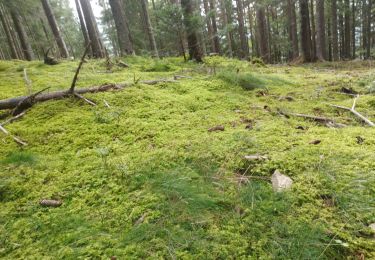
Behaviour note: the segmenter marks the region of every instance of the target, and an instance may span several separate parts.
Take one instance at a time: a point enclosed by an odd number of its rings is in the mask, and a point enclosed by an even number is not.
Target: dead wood
[[[338,123],[334,120],[330,118],[316,116],[303,114],[297,113],[288,113],[280,111],[279,112],[279,113],[287,117],[293,116],[295,117],[299,117],[311,120],[319,123],[324,125],[328,127],[338,128],[342,128],[347,126],[344,124]]]
[[[23,141],[19,138],[18,137],[13,135],[1,125],[0,126],[0,131],[1,131],[6,135],[10,136],[16,143],[22,146],[27,146],[27,143]]]
[[[44,199],[41,202],[40,200],[40,204],[41,206],[50,207],[58,207],[62,205],[62,201],[58,200]]]
[[[78,78],[79,73],[82,66],[85,61],[85,58],[91,45],[91,42],[89,42],[86,47],[84,53],[81,58],[79,65],[76,70],[76,72],[73,78],[73,80],[70,88],[69,91],[72,95],[74,93],[76,82]]]
[[[373,127],[375,126],[375,123],[374,123],[370,120],[355,110],[356,105],[358,98],[359,100],[359,95],[358,95],[354,98],[353,103],[353,104],[351,108],[337,105],[330,105],[333,107],[349,111],[353,114],[359,118],[364,122],[370,126]]]
[[[257,155],[257,154],[255,155],[247,155],[243,158],[247,159],[245,160],[254,161],[267,160],[268,158],[268,156]]]
[[[208,128],[208,132],[220,131],[224,131],[225,130],[224,126],[219,125],[214,127],[213,127],[209,129]]]
[[[30,108],[34,105],[36,101],[35,102],[36,97],[42,93],[50,88],[51,87],[49,87],[42,90],[28,96],[21,100],[16,106],[12,112],[12,116],[16,116],[21,113]]]

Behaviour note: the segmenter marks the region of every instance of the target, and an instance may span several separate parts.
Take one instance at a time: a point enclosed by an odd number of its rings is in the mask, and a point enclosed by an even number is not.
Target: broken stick
[[[370,126],[373,127],[375,127],[375,123],[374,123],[370,120],[355,110],[356,105],[358,98],[359,100],[359,95],[358,95],[354,98],[353,103],[353,104],[351,108],[337,105],[330,105],[330,106],[341,109],[349,111],[353,114],[359,118],[364,122]]]
[[[81,58],[79,65],[76,70],[71,86],[69,90],[70,93],[73,94],[75,90],[75,86],[77,81],[80,70],[82,66],[85,61],[85,58],[91,45],[91,42],[89,42],[86,47],[84,53]]]

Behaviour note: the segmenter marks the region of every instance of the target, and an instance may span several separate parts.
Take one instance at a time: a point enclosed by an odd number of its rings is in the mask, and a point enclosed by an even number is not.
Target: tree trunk
[[[211,52],[216,52],[215,48],[215,44],[214,40],[213,31],[212,25],[210,17],[210,10],[208,2],[208,0],[203,0],[204,7],[206,19],[207,31],[208,35],[208,39],[211,47],[210,48]]]
[[[260,55],[264,62],[266,63],[270,63],[270,53],[268,41],[267,23],[265,15],[265,8],[262,6],[257,6],[256,9],[256,15],[258,31],[258,44],[260,48]]]
[[[368,5],[367,24],[367,36],[366,53],[366,57],[368,60],[371,56],[371,50],[372,38],[371,36],[372,32],[371,28],[372,20],[372,0],[367,0],[369,1]]]
[[[253,57],[257,55],[256,50],[256,45],[255,41],[256,39],[254,31],[254,20],[253,13],[252,9],[250,5],[250,2],[248,2],[248,11],[249,27],[250,33],[251,51],[251,56]]]
[[[216,53],[220,53],[220,40],[218,34],[217,24],[216,19],[216,8],[214,0],[210,0],[210,8],[211,12],[212,12],[210,16],[212,25],[213,33],[213,37],[214,42],[215,50]]]
[[[310,26],[309,7],[308,0],[300,0],[300,5],[301,25],[301,37],[302,53],[304,62],[311,62],[314,60],[312,50],[311,33]]]
[[[202,52],[199,43],[198,39],[197,30],[194,20],[195,10],[195,6],[192,0],[181,0],[181,4],[184,17],[184,23],[187,34],[188,45],[189,53],[189,60],[194,59],[198,62],[202,62]]]
[[[249,51],[248,42],[246,34],[246,30],[244,22],[243,2],[241,1],[243,0],[236,0],[237,8],[237,16],[239,29],[240,43],[241,48],[240,49],[240,58],[244,59],[248,59]]]
[[[134,54],[133,44],[132,43],[129,29],[127,20],[122,3],[120,0],[109,0],[109,4],[110,4],[114,19],[118,37],[120,52],[121,52],[121,56],[130,55]]]
[[[288,16],[289,30],[289,37],[290,43],[292,47],[292,56],[291,54],[292,59],[298,58],[299,54],[298,38],[297,31],[297,24],[296,15],[295,4],[294,0],[288,0],[287,5]]]
[[[21,44],[22,50],[26,59],[26,60],[30,61],[34,59],[34,53],[32,48],[30,42],[29,38],[22,23],[19,15],[17,11],[13,10],[11,10],[11,14],[15,27],[15,29],[19,37],[20,42]]]
[[[321,61],[322,61],[327,59],[326,50],[326,46],[325,25],[324,4],[324,0],[317,0],[316,7],[317,21],[316,19],[317,25],[317,58]]]
[[[332,19],[331,23],[332,25],[331,29],[332,33],[332,57],[333,61],[338,61],[339,59],[338,37],[338,33],[337,16],[337,0],[331,0],[331,15]]]
[[[54,37],[60,52],[61,57],[64,58],[68,58],[69,54],[64,40],[61,34],[55,17],[52,11],[52,9],[48,1],[49,0],[41,0],[43,8],[49,24],[53,33]]]
[[[81,30],[84,38],[85,43],[84,46],[87,46],[90,40],[89,37],[86,26],[83,16],[83,15],[80,3],[79,4],[79,0],[75,0],[76,8],[78,15],[80,23]],[[88,56],[92,56],[91,51]]]
[[[92,54],[94,58],[104,58],[105,54],[102,48],[102,43],[99,35],[96,21],[92,11],[91,5],[89,1],[90,0],[80,0],[80,2],[85,22],[92,48]]]
[[[231,31],[229,27],[229,20],[228,15],[229,17],[228,11],[226,7],[225,0],[220,0],[220,5],[222,16],[222,21],[224,30],[225,28],[226,33],[226,37],[229,57],[233,58],[233,36]]]
[[[3,9],[2,5],[0,5],[0,18],[5,32],[8,43],[9,48],[11,53],[11,58],[14,59],[18,59],[20,58],[17,53],[16,46],[13,37],[12,37],[10,28],[8,22],[5,17],[5,12]]]
[[[355,0],[352,0],[352,32],[351,36],[352,36],[351,40],[352,52],[352,59],[355,59],[356,57],[356,43],[355,45],[356,39],[356,34],[355,36],[356,30],[356,21],[355,17],[356,13],[355,4]]]
[[[312,56],[315,61],[316,55],[316,31],[315,24],[314,7],[314,0],[311,0],[310,3],[310,16],[311,20],[310,22],[311,36],[312,52]]]
[[[148,39],[149,37],[150,46],[152,50],[153,54],[153,56],[159,58],[158,50],[156,44],[155,38],[149,15],[147,2],[146,1],[148,0],[141,0],[141,3],[144,16],[147,29]]]
[[[350,33],[351,35],[350,14],[350,2],[349,0],[345,0],[344,12],[345,26],[345,33],[344,52],[344,56],[346,59],[350,59],[351,57],[351,47],[350,45],[351,37]]]

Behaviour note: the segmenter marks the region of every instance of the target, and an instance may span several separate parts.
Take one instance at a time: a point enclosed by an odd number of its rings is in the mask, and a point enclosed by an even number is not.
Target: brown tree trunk
[[[217,24],[216,19],[216,8],[214,0],[210,0],[210,8],[211,12],[212,12],[210,16],[212,25],[213,35],[214,39],[213,37],[214,42],[215,50],[216,53],[220,53],[220,40],[218,34]]]
[[[291,58],[294,59],[298,57],[299,55],[298,37],[297,32],[297,24],[296,15],[295,4],[294,0],[288,0],[287,5],[288,16],[289,32],[289,38],[292,48],[292,52]]]
[[[149,37],[150,46],[152,50],[153,54],[153,56],[158,58],[159,56],[157,47],[154,34],[149,15],[147,2],[146,1],[148,0],[141,0],[141,3],[144,16],[147,29],[148,39]]]
[[[314,7],[314,0],[311,0],[310,3],[310,17],[311,21],[310,22],[311,36],[312,52],[312,56],[315,61],[316,55],[316,31],[315,24]]]
[[[80,0],[81,7],[83,14],[86,26],[91,44],[92,50],[92,54],[94,58],[104,58],[105,56],[104,50],[102,48],[102,44],[98,31],[97,25],[89,0]]]
[[[316,8],[317,20],[316,19],[317,25],[317,58],[322,61],[327,59],[326,50],[326,46],[325,25],[324,4],[324,0],[317,0],[316,4]]]
[[[6,36],[8,44],[11,54],[11,58],[13,59],[17,59],[21,58],[19,57],[17,52],[15,43],[13,38],[11,34],[11,32],[8,21],[7,21],[5,16],[5,12],[3,9],[2,5],[0,5],[0,17]]]
[[[331,0],[331,14],[332,22],[331,20],[332,26],[332,57],[333,61],[338,61],[339,59],[338,37],[338,33],[337,16],[337,0]]]
[[[210,17],[210,10],[208,2],[208,0],[203,0],[204,7],[206,19],[207,30],[209,43],[210,43],[210,48],[211,52],[216,52],[215,48],[215,44],[214,40],[213,31],[212,25]]]
[[[52,9],[48,1],[49,0],[41,0],[43,8],[49,24],[53,33],[54,37],[60,52],[61,57],[64,58],[68,58],[69,54],[64,40],[61,34],[55,17],[52,11]]]
[[[118,38],[120,51],[122,56],[135,54],[134,53],[134,51],[127,20],[122,3],[120,0],[109,0],[109,1],[115,22]]]
[[[356,39],[355,35],[356,31],[356,21],[355,17],[356,13],[355,4],[355,0],[352,0],[352,32],[351,36],[352,55],[352,59],[355,59],[356,57],[356,43],[355,45]]]
[[[256,50],[256,45],[255,41],[256,39],[254,31],[254,22],[253,11],[250,5],[250,2],[248,2],[248,11],[249,27],[250,33],[251,51],[251,56],[253,57],[257,55]]]
[[[351,48],[350,44],[351,38],[351,32],[350,6],[350,2],[349,0],[345,0],[344,12],[345,26],[345,32],[344,51],[344,56],[346,59],[350,59],[351,57]]]
[[[78,15],[80,23],[81,30],[84,38],[85,43],[84,46],[87,46],[90,40],[89,37],[86,26],[83,16],[83,15],[80,3],[79,4],[79,0],[75,0],[76,8]],[[90,52],[88,56],[90,56],[92,55]]]
[[[304,62],[311,62],[314,60],[312,50],[311,32],[310,27],[309,7],[308,0],[300,0],[300,5],[301,25],[301,39],[302,53]]]
[[[202,62],[202,53],[200,45],[199,45],[197,29],[194,23],[193,18],[195,14],[195,6],[192,0],[181,0],[181,4],[184,17],[184,23],[187,35],[189,54],[189,60],[194,59],[198,62]]]
[[[246,34],[246,30],[245,26],[244,21],[243,3],[242,0],[236,0],[237,8],[237,15],[238,25],[240,40],[240,46],[241,46],[240,50],[239,57],[243,59],[248,59],[249,51],[248,42]]]
[[[265,15],[265,8],[262,6],[257,6],[256,8],[256,12],[258,39],[258,43],[260,51],[260,55],[264,62],[266,63],[270,63],[270,58],[271,60],[268,40],[267,23]]]
[[[21,44],[22,50],[26,59],[26,60],[30,61],[34,59],[34,53],[28,36],[22,23],[18,12],[14,10],[11,10],[11,14],[15,27],[15,29],[19,37],[20,42]]]
[[[372,20],[372,0],[367,0],[369,1],[368,5],[367,18],[367,24],[366,29],[367,27],[367,36],[366,53],[366,57],[368,60],[371,56],[371,52],[372,38],[371,36],[372,32],[371,28]]]
[[[225,30],[226,31],[227,45],[229,57],[233,58],[233,35],[230,29],[229,28],[229,23],[230,19],[228,18],[230,15],[226,7],[225,0],[220,0],[220,6],[222,15],[222,19],[223,27]]]

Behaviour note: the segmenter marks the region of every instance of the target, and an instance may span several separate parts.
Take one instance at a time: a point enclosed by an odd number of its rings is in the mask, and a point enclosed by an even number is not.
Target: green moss
[[[352,258],[361,253],[370,259],[374,257],[374,241],[366,226],[375,220],[374,150],[375,140],[374,129],[363,125],[349,113],[336,110],[326,104],[352,105],[352,97],[334,92],[343,86],[365,91],[358,83],[359,79],[370,83],[373,76],[366,65],[357,63],[258,67],[245,62],[228,59],[219,60],[217,76],[206,75],[205,67],[176,58],[159,61],[173,69],[145,72],[144,67],[153,66],[157,61],[140,57],[128,57],[125,62],[131,66],[108,73],[99,60],[86,62],[79,76],[78,87],[97,85],[110,82],[133,82],[134,77],[142,79],[171,78],[174,74],[190,76],[175,83],[165,83],[152,86],[139,84],[121,91],[86,94],[99,105],[94,107],[73,98],[36,104],[22,119],[5,126],[9,131],[30,143],[22,149],[8,136],[0,134],[0,258],[109,258],[116,255],[118,259],[147,258],[224,259],[228,258],[329,259]],[[12,61],[0,63],[6,69],[0,72],[0,99],[26,94],[21,68],[26,67],[35,92],[49,86],[52,90],[68,88],[78,62],[65,61],[55,66],[45,66],[40,61],[30,62]],[[299,118],[284,118],[278,110],[331,117],[349,126],[342,129],[333,129]],[[276,168],[294,179],[292,191],[276,195],[267,180]],[[375,122],[374,95],[361,95],[356,108]],[[58,208],[45,208],[38,206],[42,198],[62,199],[63,205]],[[254,163],[242,160],[248,154],[267,154],[270,160]],[[209,128],[223,124],[225,132],[208,132]],[[238,174],[244,174],[251,181],[239,184]],[[334,206],[327,206],[326,198],[335,198]],[[315,139],[322,140],[319,145],[308,144]],[[103,100],[110,104],[110,108],[105,106]]]

